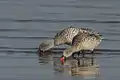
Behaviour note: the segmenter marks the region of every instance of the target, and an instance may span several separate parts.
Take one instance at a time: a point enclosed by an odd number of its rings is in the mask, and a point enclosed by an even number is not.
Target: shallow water
[[[28,0],[1,0],[0,3],[0,58],[0,79],[3,80],[50,80],[57,79],[61,80],[65,79],[70,80],[77,79],[75,80],[81,79],[85,79],[96,80],[94,79],[103,80],[117,80],[119,79],[120,71],[120,63],[119,65],[120,59],[120,26],[120,4],[119,6],[120,1],[118,0],[63,0]],[[60,30],[67,27],[72,24],[77,27],[86,27],[94,29],[100,32],[104,37],[104,39],[98,48],[102,54],[99,54],[94,57],[95,65],[91,66],[93,68],[88,69],[88,67],[86,72],[79,70],[80,66],[77,65],[79,64],[73,64],[78,66],[76,68],[71,69],[71,64],[72,63],[76,63],[77,61],[73,59],[67,60],[70,64],[62,65],[59,62],[59,58],[62,53],[63,50],[60,50],[61,47],[65,47],[66,46],[57,47],[57,50],[53,50],[52,55],[51,54],[46,57],[41,57],[40,59],[38,55],[36,55],[36,54],[39,44],[43,41],[48,39],[52,39],[53,36]],[[75,74],[72,75],[70,71],[74,69],[77,69]],[[85,75],[88,74],[92,74],[90,73],[94,73],[94,75]],[[77,72],[78,70],[79,74],[78,76]],[[82,61],[86,61],[86,58],[85,60]],[[67,69],[66,66],[67,65]]]

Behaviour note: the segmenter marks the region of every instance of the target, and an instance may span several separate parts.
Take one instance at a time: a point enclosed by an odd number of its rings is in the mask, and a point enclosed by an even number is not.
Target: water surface
[[[120,1],[118,0],[48,0],[13,0],[1,0],[0,3],[0,79],[3,80],[50,80],[57,79],[61,80],[65,79],[70,80],[86,79],[95,80],[95,79],[102,80],[118,80],[119,78],[120,71],[120,67],[119,63],[120,61],[119,57],[120,51],[120,27],[119,29],[120,23],[120,4],[119,6]],[[43,41],[48,39],[52,39],[53,37],[58,31],[67,27],[72,24],[77,27],[85,27],[94,29],[100,32],[104,37],[104,39],[98,48],[98,49],[105,50],[99,53],[103,53],[95,56],[95,66],[92,66],[92,69],[87,68],[88,72],[84,72],[80,71],[79,70],[79,66],[76,64],[77,66],[71,68],[71,64],[72,62],[77,63],[77,61],[73,59],[68,60],[68,63],[70,63],[63,66],[60,66],[59,59],[63,51],[58,48],[62,48],[61,47],[57,47],[58,49],[52,52],[51,51],[52,55],[51,54],[48,56],[44,58],[40,58],[36,54],[39,44]],[[91,76],[83,74],[84,73],[95,73],[97,74]],[[74,69],[78,69],[76,71],[79,71],[80,75],[74,72]],[[69,72],[72,71],[72,69],[75,74],[73,75]],[[55,65],[56,61],[58,66],[56,67]],[[63,68],[67,66],[69,69]],[[86,61],[86,58],[85,60],[82,61]],[[61,46],[64,47],[66,46]],[[55,69],[57,68],[58,70]]]

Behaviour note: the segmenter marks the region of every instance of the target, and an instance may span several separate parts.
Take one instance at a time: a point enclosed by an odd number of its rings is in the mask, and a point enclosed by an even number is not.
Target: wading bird
[[[101,35],[96,34],[82,33],[80,32],[73,38],[71,47],[64,50],[63,55],[61,59],[62,62],[64,62],[65,58],[67,58],[73,54],[74,52],[78,52],[84,50],[90,50],[92,53],[93,55],[93,50],[101,43],[102,37]],[[82,54],[84,54],[83,52]]]
[[[56,34],[53,39],[49,40],[47,40],[43,42],[39,45],[39,51],[42,52],[46,51],[54,47],[55,46],[62,45],[63,44],[72,45],[72,41],[75,36],[79,33],[86,33],[99,35],[99,33],[92,29],[86,28],[78,28],[70,26],[70,27],[64,29]]]

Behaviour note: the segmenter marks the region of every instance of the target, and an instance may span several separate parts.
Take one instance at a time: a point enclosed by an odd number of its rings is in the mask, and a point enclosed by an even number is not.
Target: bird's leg
[[[85,55],[83,50],[81,50],[82,56],[84,59],[85,57]]]
[[[82,61],[82,65],[80,66],[84,67],[85,65],[84,58],[82,58],[81,61]]]
[[[91,63],[92,67],[94,64],[94,51],[92,51],[91,54],[92,54]]]
[[[80,59],[77,59],[78,63],[79,68],[81,64],[80,63]]]
[[[76,54],[78,54],[78,59],[81,53],[81,51],[80,51]]]
[[[81,51],[77,52],[76,52],[72,54],[72,57],[75,59],[79,59],[79,57],[81,53]]]
[[[75,54],[77,53],[73,53],[72,56],[73,59],[77,59],[76,58]]]

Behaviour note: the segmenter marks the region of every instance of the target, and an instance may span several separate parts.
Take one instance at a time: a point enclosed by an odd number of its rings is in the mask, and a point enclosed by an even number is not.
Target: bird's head
[[[64,50],[62,57],[60,59],[62,63],[64,63],[66,59],[72,55],[73,51],[73,49],[71,48],[67,48],[69,49]]]

